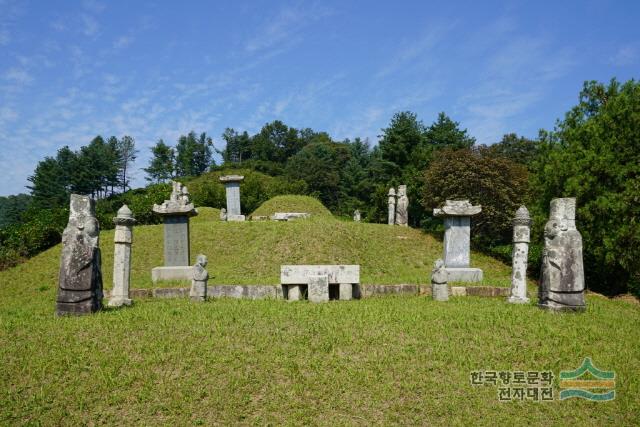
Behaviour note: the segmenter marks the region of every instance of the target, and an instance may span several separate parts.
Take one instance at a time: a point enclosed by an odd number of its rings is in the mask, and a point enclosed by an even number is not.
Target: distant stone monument
[[[361,220],[361,213],[357,208],[354,212],[353,220],[356,222],[360,222]]]
[[[550,204],[550,217],[544,228],[544,244],[542,267],[539,291],[539,307],[546,309],[577,311],[585,310],[585,288],[582,246],[582,238],[575,225],[576,198],[558,198],[552,200]]]
[[[448,275],[443,259],[439,259],[435,261],[431,276],[432,292],[432,296],[434,300],[439,301],[448,301],[449,294],[448,279]]]
[[[511,288],[510,295],[507,300],[510,303],[519,303],[524,304],[529,302],[527,295],[527,284],[526,277],[528,261],[528,250],[530,239],[530,229],[531,221],[528,210],[525,206],[521,206],[516,212],[513,224],[513,239],[512,262],[512,267]]]
[[[408,226],[408,214],[409,200],[407,196],[407,192],[406,185],[400,185],[398,187],[396,209],[395,224],[402,226]]]
[[[396,211],[396,192],[394,188],[393,187],[389,189],[388,196],[388,224],[390,225],[394,225],[395,223]]]
[[[131,262],[132,229],[135,222],[132,212],[125,204],[118,211],[116,216],[113,220],[115,227],[114,244],[115,242],[114,256],[113,287],[108,305],[112,307],[118,307],[124,305],[131,305],[132,301],[130,298],[130,284]]]
[[[193,301],[205,301],[207,296],[207,282],[209,277],[206,268],[208,261],[206,255],[198,254],[196,263],[193,267],[193,272],[192,283],[190,291],[190,299]]]
[[[442,208],[436,208],[433,212],[435,217],[443,217],[445,229],[444,240],[444,260],[445,266],[448,272],[448,280],[454,282],[478,282],[482,281],[483,273],[481,269],[475,268],[470,268],[470,217],[481,212],[481,205],[474,206],[467,200],[447,200]]]
[[[194,206],[189,200],[189,194],[185,186],[178,182],[172,181],[173,189],[169,200],[165,200],[161,205],[154,204],[153,211],[163,217],[164,223],[164,266],[152,269],[152,281],[156,282],[160,280],[186,280],[191,279],[190,252],[190,239],[189,218],[198,214]]]
[[[222,221],[226,221],[227,219],[227,213],[226,208],[221,208],[220,213],[220,220]]]
[[[227,208],[226,206],[227,216],[227,221],[245,221],[245,216],[241,214],[240,193],[240,183],[244,180],[244,176],[236,175],[228,175],[226,176],[222,176],[218,179],[225,185]]]
[[[92,313],[102,308],[103,288],[101,269],[101,257],[99,245],[99,224],[95,216],[95,201],[87,196],[72,194],[70,201],[70,211],[69,220],[62,236],[62,250],[59,275],[59,285],[57,297],[56,310],[56,315],[82,315]]]

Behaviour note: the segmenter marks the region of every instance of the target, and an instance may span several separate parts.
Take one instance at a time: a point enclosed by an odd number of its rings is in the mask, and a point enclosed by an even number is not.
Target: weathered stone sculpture
[[[108,305],[112,307],[118,307],[124,305],[131,305],[130,292],[131,253],[132,237],[132,230],[135,220],[130,209],[124,204],[118,211],[116,216],[113,220],[115,227],[114,244],[115,242],[114,256],[113,287]]]
[[[245,221],[245,216],[241,214],[240,195],[240,184],[243,180],[245,176],[235,175],[228,175],[226,176],[222,176],[218,179],[225,185],[227,208],[226,206],[227,214],[227,221]]]
[[[190,299],[193,301],[205,301],[207,296],[207,289],[208,273],[205,268],[208,262],[206,255],[199,254],[197,257],[197,261],[193,268],[193,274],[192,283],[190,291]]]
[[[95,204],[91,197],[73,194],[71,195],[69,220],[62,236],[62,251],[59,276],[59,285],[57,297],[56,314],[61,315],[74,314],[79,315],[92,313],[102,308],[103,288],[101,270],[101,258],[99,246],[99,225],[95,215]]]
[[[584,272],[582,249],[582,238],[575,225],[576,198],[559,198],[551,200],[550,207],[550,217],[544,229],[544,236],[545,242],[539,291],[539,307],[554,310],[571,310],[578,311],[586,308],[584,295],[585,291]]]
[[[164,223],[164,266],[152,268],[152,281],[156,282],[160,280],[187,280],[191,278],[190,254],[190,237],[189,218],[198,214],[193,204],[189,200],[189,194],[186,187],[178,182],[172,181],[173,189],[169,200],[165,200],[161,205],[154,204],[153,211],[163,217]]]
[[[521,206],[517,211],[513,223],[513,239],[512,262],[511,291],[507,301],[511,303],[528,303],[529,299],[527,296],[527,284],[526,277],[528,261],[528,250],[530,239],[530,227],[531,221],[528,210],[525,206]]]
[[[408,214],[409,200],[407,196],[407,192],[406,185],[399,185],[398,188],[396,209],[395,224],[402,226],[408,226]]]
[[[443,259],[438,259],[434,264],[434,268],[431,275],[432,292],[432,296],[434,300],[439,301],[448,301],[449,293],[448,279],[448,275]]]
[[[393,187],[389,189],[388,196],[388,224],[390,225],[394,225],[395,223],[396,209],[396,192],[394,188]]]
[[[226,208],[221,208],[220,213],[220,220],[222,221],[226,221],[227,219],[227,213]]]
[[[434,209],[433,214],[437,217],[444,217],[445,234],[444,235],[444,262],[448,272],[450,281],[455,282],[477,282],[482,281],[482,270],[475,268],[470,268],[470,217],[481,212],[481,205],[474,206],[467,200],[447,200],[443,207]]]
[[[354,212],[353,220],[356,222],[360,222],[361,220],[361,213],[357,208]]]

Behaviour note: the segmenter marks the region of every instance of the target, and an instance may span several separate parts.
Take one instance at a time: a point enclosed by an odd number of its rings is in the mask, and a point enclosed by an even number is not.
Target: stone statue
[[[447,301],[449,293],[448,280],[448,273],[443,260],[439,259],[435,261],[431,276],[432,292],[432,296],[434,300],[439,301]]]
[[[539,290],[539,307],[547,309],[560,310],[585,310],[585,286],[581,236],[575,225],[576,198],[560,198],[551,200],[550,207],[550,217],[544,228],[544,238],[545,242]]]
[[[356,222],[360,222],[361,220],[361,214],[359,210],[357,208],[354,212],[353,220]]]
[[[407,196],[406,185],[400,185],[398,188],[396,209],[395,224],[402,226],[408,226],[408,212],[409,200]]]
[[[227,212],[226,208],[221,208],[220,213],[220,220],[222,221],[226,221],[227,219]]]
[[[388,196],[388,224],[390,225],[394,225],[395,223],[396,209],[396,192],[394,188],[393,187],[389,189]]]
[[[193,273],[192,284],[190,292],[190,299],[193,301],[205,301],[207,296],[207,283],[209,276],[207,271],[205,268],[208,262],[206,255],[199,254],[195,265],[193,267]]]
[[[62,251],[59,276],[59,285],[57,297],[56,315],[74,314],[79,315],[92,313],[102,308],[103,288],[101,270],[101,259],[99,245],[99,225],[95,215],[95,202],[88,196],[71,194],[69,220],[62,236]]]

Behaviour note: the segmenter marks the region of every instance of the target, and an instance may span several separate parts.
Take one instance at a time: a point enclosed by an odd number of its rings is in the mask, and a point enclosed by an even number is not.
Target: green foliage
[[[237,174],[245,176],[240,193],[242,213],[250,213],[267,200],[275,196],[285,194],[306,194],[308,190],[305,182],[298,180],[289,180],[279,177],[273,177],[248,169],[226,169],[207,173],[197,178],[182,182],[188,186],[192,201],[197,206],[205,206],[217,208],[226,207],[226,196],[224,186],[219,180],[220,175]]]
[[[24,194],[20,194],[16,195],[12,195],[5,197],[0,197],[0,228],[12,224],[19,222],[23,213],[26,211],[32,200],[31,196]]]
[[[492,154],[505,157],[513,161],[527,166],[531,172],[533,168],[533,164],[536,160],[539,153],[540,147],[539,141],[530,140],[524,137],[519,137],[514,133],[505,134],[500,142],[490,145],[488,148]]]
[[[212,165],[212,148],[213,144],[212,139],[203,133],[198,136],[192,131],[187,135],[181,135],[176,146],[175,169],[175,175],[181,177],[194,176],[198,176],[208,170]]]
[[[175,169],[175,153],[174,149],[165,144],[161,138],[152,148],[151,146],[152,157],[148,167],[143,170],[147,173],[145,180],[157,183],[165,182],[170,179],[173,178]]]
[[[533,182],[539,216],[547,217],[550,199],[557,197],[577,197],[577,226],[583,237],[586,277],[589,288],[602,292],[611,293],[623,292],[628,289],[640,296],[640,83],[633,80],[621,84],[614,79],[607,85],[593,81],[586,82],[580,95],[580,102],[566,114],[564,120],[558,122],[553,132],[541,132],[542,147]]]
[[[450,150],[439,150],[424,175],[424,189],[421,200],[423,207],[430,210],[443,204],[448,199],[468,199],[474,204],[482,205],[482,212],[472,219],[472,235],[475,243],[487,247],[510,242],[513,216],[520,205],[527,202],[528,173],[525,167],[500,156],[494,156],[485,146],[472,149]]]

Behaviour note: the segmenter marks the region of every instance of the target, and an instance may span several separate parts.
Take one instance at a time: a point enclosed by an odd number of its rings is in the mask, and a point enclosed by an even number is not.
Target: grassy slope
[[[254,216],[270,216],[277,212],[305,212],[310,213],[315,216],[331,216],[331,212],[319,201],[313,197],[303,196],[284,195],[274,197],[264,203],[251,214]]]
[[[76,425],[81,424],[344,424],[543,424],[637,425],[640,420],[640,328],[639,306],[590,295],[586,314],[559,315],[543,312],[532,305],[515,306],[498,299],[463,297],[437,304],[428,297],[392,297],[315,305],[303,302],[218,300],[194,305],[187,300],[138,300],[133,308],[105,311],[89,317],[57,319],[53,316],[59,248],[54,248],[0,276],[0,424]],[[321,219],[284,223],[220,223],[215,210],[206,209],[192,222],[193,250],[208,253],[214,283],[277,283],[280,262],[361,262],[364,283],[426,281],[432,259],[439,254],[441,244],[415,230]],[[495,387],[469,387],[470,370],[565,370],[577,368],[584,356],[591,356],[599,368],[617,371],[617,399],[608,403],[571,401],[497,403]],[[162,226],[148,226],[135,229],[134,286],[148,286],[150,268],[162,261]],[[507,267],[474,254],[474,263],[488,270],[497,282],[508,281]],[[105,283],[110,284],[112,263],[112,231],[103,235]]]

